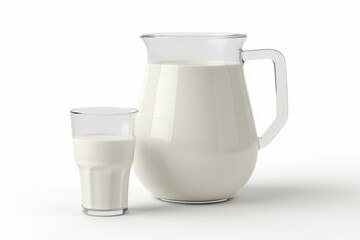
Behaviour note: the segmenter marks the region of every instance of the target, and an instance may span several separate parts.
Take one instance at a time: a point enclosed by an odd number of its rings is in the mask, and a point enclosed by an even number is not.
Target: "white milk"
[[[141,106],[135,131],[137,140],[134,168],[137,175],[146,188],[157,197],[167,199],[189,201],[206,201],[223,199],[233,197],[249,178],[255,166],[257,155],[257,137],[243,75],[243,66],[237,63],[219,62],[164,62],[157,64],[148,64]]]
[[[102,134],[89,134],[73,138],[74,151],[76,163],[79,167],[80,172],[82,195],[82,204],[84,208],[95,210],[110,210],[127,208],[128,202],[128,182],[130,169],[133,161],[135,139],[131,136],[126,136]]]

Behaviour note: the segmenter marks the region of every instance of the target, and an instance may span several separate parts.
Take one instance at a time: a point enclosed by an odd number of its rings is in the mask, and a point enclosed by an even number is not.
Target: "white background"
[[[250,1],[230,0],[212,1],[206,0],[92,1],[88,0],[34,1],[2,0],[0,4],[0,186],[0,239],[260,239],[360,239],[360,233],[360,116],[359,29],[360,15],[357,1],[276,1],[254,0]],[[73,159],[69,113],[70,108],[90,106],[124,106],[137,107],[144,76],[146,53],[139,35],[146,32],[189,31],[246,33],[248,37],[244,49],[271,48],[280,50],[286,57],[288,69],[289,103],[289,119],[286,126],[268,147],[260,151],[256,170],[245,188],[233,200],[220,204],[196,206],[164,203],[152,197],[132,173],[130,187],[129,214],[120,217],[100,218],[84,216],[80,210],[80,189],[78,171]],[[247,81],[259,134],[269,125],[274,115],[274,88],[272,66],[266,60],[245,64]]]

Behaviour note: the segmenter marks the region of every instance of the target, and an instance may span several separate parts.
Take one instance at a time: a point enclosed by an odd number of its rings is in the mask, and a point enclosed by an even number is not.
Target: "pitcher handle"
[[[241,51],[241,58],[243,62],[250,60],[268,59],[272,60],[274,66],[275,80],[276,102],[276,117],[275,119],[263,134],[262,136],[258,138],[259,145],[259,149],[265,147],[270,143],[285,124],[287,120],[288,116],[288,102],[287,83],[287,79],[286,62],[284,57],[279,51],[270,49],[261,49],[257,50]]]

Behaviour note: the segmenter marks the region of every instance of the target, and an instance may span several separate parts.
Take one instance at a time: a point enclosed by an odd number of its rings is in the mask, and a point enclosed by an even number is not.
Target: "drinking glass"
[[[131,108],[91,107],[74,109],[70,111],[71,115],[72,132],[75,160],[80,172],[82,199],[82,207],[85,214],[96,216],[111,216],[122,215],[128,211],[128,190],[130,169],[133,161],[135,145],[134,128],[135,117],[138,110]]]

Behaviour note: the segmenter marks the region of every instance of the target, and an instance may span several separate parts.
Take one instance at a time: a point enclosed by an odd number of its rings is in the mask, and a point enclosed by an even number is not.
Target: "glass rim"
[[[83,108],[79,108],[71,109],[70,112],[72,114],[78,114],[94,116],[112,116],[125,115],[129,115],[134,114],[138,112],[138,110],[134,108],[112,107],[85,107]]]
[[[164,32],[162,33],[154,33],[144,34],[139,37],[144,38],[213,38],[217,39],[238,38],[246,38],[247,36],[246,34],[230,33],[209,32]]]

